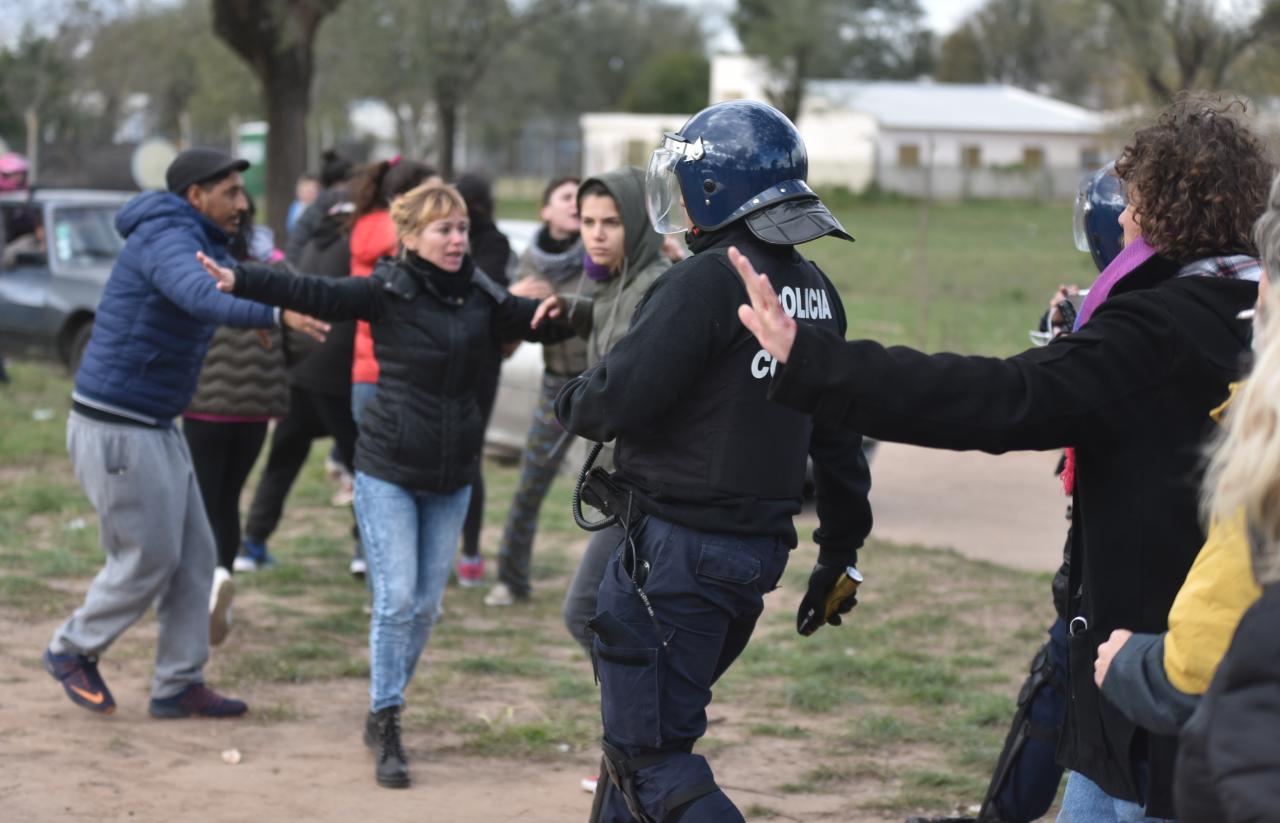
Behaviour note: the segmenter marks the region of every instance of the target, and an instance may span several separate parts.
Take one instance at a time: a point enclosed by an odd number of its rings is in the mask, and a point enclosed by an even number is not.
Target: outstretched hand
[[[280,321],[281,325],[295,330],[320,342],[324,341],[330,325],[313,317],[287,309],[281,312]],[[230,294],[235,289],[236,277],[235,270],[222,266],[202,252],[197,250],[197,259],[210,275],[215,278],[217,290]],[[269,337],[264,332],[260,332],[260,339],[264,347],[270,349],[271,345]]]
[[[739,319],[757,339],[765,350],[779,362],[784,363],[788,360],[796,335],[796,322],[785,313],[767,275],[757,273],[750,261],[734,247],[728,250],[729,259],[735,267],[746,288],[751,305],[741,305],[738,310]]]
[[[196,255],[198,260],[209,274],[217,281],[216,287],[222,292],[230,293],[234,290],[236,279],[234,270],[220,265],[201,251],[197,251]]]
[[[309,315],[286,309],[281,312],[281,325],[293,329],[314,339],[319,342],[324,342],[327,333],[330,329],[330,325]]]
[[[533,329],[537,329],[546,319],[559,317],[564,310],[564,302],[558,297],[554,295],[543,300],[537,308],[529,326]]]

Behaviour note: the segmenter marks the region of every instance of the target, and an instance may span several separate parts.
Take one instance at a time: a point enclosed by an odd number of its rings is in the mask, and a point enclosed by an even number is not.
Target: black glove
[[[840,615],[848,613],[857,604],[856,585],[851,593],[839,602],[836,609],[829,618],[825,617],[827,601],[833,589],[841,579],[847,568],[843,566],[832,566],[816,563],[809,578],[807,591],[797,611],[797,631],[804,636],[813,634],[818,628],[827,623],[837,626],[841,624],[842,620]],[[860,575],[856,578],[860,583]]]

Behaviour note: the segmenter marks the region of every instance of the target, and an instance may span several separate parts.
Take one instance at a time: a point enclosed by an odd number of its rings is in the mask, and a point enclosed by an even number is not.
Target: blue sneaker
[[[268,552],[265,542],[255,540],[245,537],[242,541],[242,552],[234,559],[233,570],[239,572],[251,572],[270,567],[275,565],[275,560]]]
[[[97,669],[97,657],[71,654],[54,654],[47,648],[41,657],[44,667],[52,677],[61,683],[67,696],[77,705],[94,712],[104,714],[111,714],[115,712],[116,706],[114,699]]]
[[[161,699],[151,698],[148,712],[154,717],[160,719],[173,719],[194,717],[215,718],[229,718],[243,716],[249,709],[243,701],[224,697],[201,683],[190,685],[177,694]]]

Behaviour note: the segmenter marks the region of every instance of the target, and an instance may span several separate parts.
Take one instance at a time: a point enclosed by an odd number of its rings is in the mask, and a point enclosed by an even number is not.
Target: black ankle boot
[[[381,786],[389,788],[404,788],[410,785],[407,760],[401,741],[400,718],[400,707],[392,706],[370,715],[366,724],[365,741],[375,750],[375,774],[377,783]]]

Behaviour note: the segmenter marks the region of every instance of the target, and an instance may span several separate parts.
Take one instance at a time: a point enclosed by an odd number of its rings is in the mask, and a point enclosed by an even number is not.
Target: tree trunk
[[[300,80],[290,68],[277,65],[269,70],[263,81],[264,108],[269,122],[266,150],[266,177],[267,221],[280,243],[284,240],[287,214],[294,197],[296,180],[306,170],[307,154],[307,117],[309,106],[310,76]]]
[[[24,122],[26,134],[26,157],[28,165],[27,178],[28,187],[34,186],[38,179],[39,157],[39,113],[34,105],[26,108],[24,112]]]
[[[212,0],[215,32],[238,54],[259,78],[269,126],[266,157],[267,223],[283,240],[286,215],[293,198],[294,184],[306,166],[307,138],[307,117],[313,71],[312,52],[315,35],[320,22],[340,5],[340,0]]]
[[[437,97],[437,114],[440,173],[447,180],[454,180],[455,144],[458,121],[458,105],[456,101],[446,96]]]

